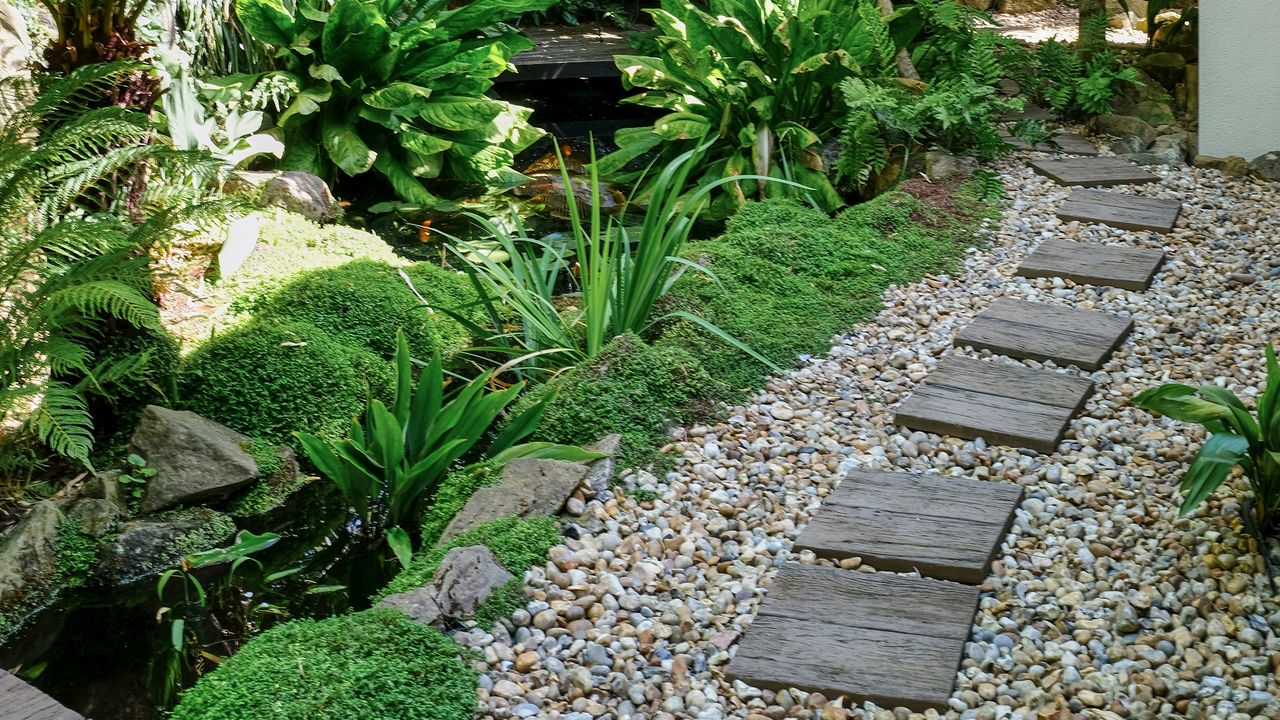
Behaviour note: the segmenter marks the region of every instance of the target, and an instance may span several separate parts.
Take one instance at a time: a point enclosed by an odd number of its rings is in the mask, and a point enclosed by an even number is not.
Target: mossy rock
[[[469,720],[476,708],[476,672],[464,661],[462,648],[441,632],[416,623],[397,610],[375,609],[318,621],[295,619],[259,635],[183,695],[170,720],[350,720],[356,718],[381,718],[401,720]]]
[[[294,321],[311,323],[345,344],[366,348],[387,358],[394,354],[397,329],[404,332],[415,357],[427,358],[437,351],[447,358],[468,346],[471,337],[464,327],[438,308],[446,308],[480,321],[477,295],[465,277],[456,272],[421,262],[402,269],[381,261],[357,260],[339,266],[310,271],[299,276],[274,294],[256,312],[258,319],[265,317],[283,322]],[[402,270],[414,284],[411,289],[400,274]]]
[[[336,439],[346,432],[351,417],[363,412],[369,391],[381,397],[392,382],[391,364],[367,350],[344,345],[312,324],[299,322],[276,323],[265,320],[254,322],[218,336],[203,345],[184,362],[181,383],[180,407],[217,421],[251,437],[282,443],[293,442],[293,431],[304,431]]]
[[[714,396],[717,386],[694,355],[675,345],[649,345],[635,335],[627,334],[614,339],[597,357],[562,374],[548,384],[534,389],[519,402],[514,413],[518,413],[554,388],[559,393],[549,404],[534,436],[540,440],[577,445],[593,442],[605,435],[616,433],[623,437],[623,445],[619,461],[624,468],[653,461],[652,447],[669,427],[690,419]]]

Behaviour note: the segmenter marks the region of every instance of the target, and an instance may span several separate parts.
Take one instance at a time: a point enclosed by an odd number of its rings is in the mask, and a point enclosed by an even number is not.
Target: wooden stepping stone
[[[959,356],[945,357],[921,386],[898,407],[894,422],[912,429],[965,438],[982,437],[990,442],[1051,453],[1057,447],[1073,416],[1081,410],[1095,387],[1089,378],[1003,362],[990,362]]]
[[[857,557],[878,570],[901,572],[919,571],[924,576],[979,585],[990,572],[990,564],[1012,520],[1012,513],[1022,499],[1022,489],[1014,484],[901,472],[852,471],[848,474],[796,540],[795,550],[810,550],[820,557],[839,559]]]
[[[728,677],[755,687],[778,690],[797,688],[834,698],[847,695],[850,707],[869,700],[883,707],[904,707],[919,711],[944,708],[951,694],[979,598],[979,588],[955,583],[880,573],[871,574],[788,562],[783,566],[728,668]]]
[[[1115,157],[1091,157],[1087,158],[1068,158],[1036,160],[1029,163],[1038,174],[1048,177],[1063,186],[1109,186],[1147,183],[1157,181],[1159,177],[1126,161]]]
[[[1147,230],[1164,233],[1172,230],[1180,214],[1182,204],[1178,201],[1134,196],[1121,193],[1086,189],[1075,189],[1059,209],[1056,216],[1063,220],[1105,224],[1116,228],[1140,231]]]
[[[1017,269],[1017,274],[1026,277],[1061,277],[1079,283],[1109,286],[1133,290],[1144,290],[1149,287],[1155,274],[1165,259],[1165,253],[1161,250],[1082,243],[1059,239],[1050,239],[1042,243]]]
[[[1070,308],[1000,297],[955,336],[954,345],[960,347],[967,346],[1017,358],[1041,361],[1050,360],[1062,365],[1073,364],[1085,370],[1096,370],[1132,330],[1133,320],[1102,312]]]
[[[1086,138],[1077,134],[1067,133],[1055,135],[1050,141],[1033,146],[1020,138],[1007,133],[1002,133],[1002,139],[1017,150],[1032,150],[1040,152],[1059,153],[1071,155],[1094,156],[1100,154],[1097,146]]]
[[[85,720],[81,715],[66,708],[39,690],[7,672],[0,670],[0,717],[4,720]]]

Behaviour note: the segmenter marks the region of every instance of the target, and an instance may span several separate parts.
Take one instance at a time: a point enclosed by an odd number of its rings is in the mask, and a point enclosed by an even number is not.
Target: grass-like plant
[[[751,175],[720,178],[689,190],[691,173],[700,170],[705,153],[717,142],[712,137],[666,163],[647,185],[649,196],[639,226],[631,226],[602,210],[602,186],[593,148],[589,168],[590,203],[567,203],[577,283],[582,291],[576,308],[566,309],[556,302],[556,282],[569,268],[570,252],[530,238],[517,218],[509,232],[482,218],[476,218],[512,258],[505,264],[480,253],[470,253],[467,243],[458,243],[457,254],[472,267],[494,300],[515,310],[521,321],[520,332],[502,330],[490,337],[511,347],[510,340],[518,336],[524,351],[554,358],[550,363],[562,367],[596,357],[613,338],[629,333],[643,335],[659,322],[683,318],[773,368],[773,364],[704,318],[683,310],[657,315],[659,303],[683,273],[690,270],[715,275],[680,255],[711,194],[725,184],[742,180],[801,185],[790,181]],[[574,188],[561,158],[563,187]]]
[[[415,525],[439,484],[455,463],[472,451],[525,386],[523,382],[493,393],[486,390],[493,373],[485,373],[469,382],[448,401],[441,359],[438,354],[427,364],[415,386],[412,375],[413,364],[404,333],[397,332],[395,362],[396,375],[390,407],[375,399],[370,401],[362,419],[353,419],[347,438],[332,443],[307,433],[297,433],[301,446],[314,465],[337,486],[356,514],[360,534],[375,544],[386,538],[399,557],[406,557],[409,527]],[[485,453],[491,463],[500,464],[520,456],[576,461],[600,457],[580,448],[544,443],[516,444],[535,430],[547,404],[540,401],[509,420],[490,442]]]
[[[1274,349],[1269,346],[1266,350],[1267,372],[1266,386],[1258,398],[1256,418],[1235,394],[1214,384],[1195,387],[1178,383],[1170,383],[1144,391],[1134,398],[1133,405],[1177,420],[1201,424],[1211,433],[1190,465],[1181,482],[1183,500],[1180,510],[1184,516],[1201,503],[1221,485],[1237,466],[1242,468],[1253,489],[1253,497],[1245,500],[1243,518],[1246,527],[1256,538],[1274,534],[1280,521],[1280,367]]]

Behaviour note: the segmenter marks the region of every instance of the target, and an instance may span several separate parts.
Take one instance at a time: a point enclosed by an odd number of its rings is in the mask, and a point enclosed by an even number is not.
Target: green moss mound
[[[266,632],[256,638],[184,694],[170,717],[174,720],[347,720],[362,718],[394,720],[468,720],[476,707],[476,673],[462,660],[460,647],[442,633],[414,622],[397,610],[376,609],[320,621],[294,620]]]
[[[191,355],[183,365],[180,406],[216,420],[250,436],[276,442],[291,442],[293,431],[305,431],[333,439],[345,433],[351,417],[363,411],[368,391],[383,394],[393,378],[389,363],[367,351],[342,344],[311,324],[295,322],[277,324],[267,321],[256,321],[212,339]]]
[[[924,273],[942,271],[963,256],[976,222],[976,215],[944,215],[906,192],[890,192],[834,217],[783,199],[749,204],[729,222],[722,237],[689,245],[685,256],[712,271],[715,281],[703,273],[686,272],[674,288],[670,304],[701,316],[782,367],[791,366],[800,354],[827,352],[832,337],[879,311],[885,287],[917,281]],[[697,357],[722,390],[730,395],[757,386],[769,368],[692,323],[681,321],[666,327],[656,345],[683,349]],[[964,202],[976,205],[978,201],[963,194]]]
[[[428,584],[446,555],[452,548],[485,545],[506,569],[518,578],[533,564],[542,562],[550,548],[560,541],[561,535],[554,520],[540,517],[526,518],[508,517],[491,521],[475,527],[443,543],[417,554],[411,564],[391,581],[379,597],[407,591]],[[509,602],[500,598],[498,602]]]
[[[310,271],[299,276],[277,292],[256,311],[258,318],[267,317],[282,321],[308,322],[345,344],[367,348],[384,357],[394,355],[396,331],[403,330],[415,357],[426,358],[438,351],[447,358],[469,345],[470,336],[461,325],[437,308],[476,313],[477,295],[463,275],[428,264],[417,264],[403,269],[413,283],[412,290],[401,276],[400,269],[382,261],[359,260],[334,267]],[[415,289],[429,305],[425,308],[415,293]]]
[[[559,395],[549,406],[536,432],[537,439],[575,445],[593,442],[608,434],[617,433],[624,437],[620,460],[625,468],[652,460],[652,445],[670,426],[691,419],[700,405],[715,394],[716,385],[695,355],[673,344],[650,345],[633,335],[624,335],[617,338],[593,360],[562,374],[549,385],[538,388],[522,399],[517,411],[533,402],[551,387],[558,387]]]

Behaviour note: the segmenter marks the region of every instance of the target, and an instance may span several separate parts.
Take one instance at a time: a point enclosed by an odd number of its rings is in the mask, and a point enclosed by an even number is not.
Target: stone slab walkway
[[[1057,212],[1057,216],[1065,221],[1106,224],[1117,228],[1141,231],[1146,230],[1165,233],[1173,229],[1181,212],[1181,203],[1174,200],[1142,197],[1107,191],[1079,188],[1074,190]]]
[[[0,669],[0,720],[85,720],[84,717],[66,708],[45,694],[15,676]]]
[[[1148,183],[1158,181],[1158,176],[1126,161],[1115,157],[1093,157],[1089,158],[1068,158],[1035,160],[1029,163],[1034,171],[1051,179],[1061,185],[1072,186],[1105,187]]]
[[[1133,320],[1102,312],[1078,309],[1008,298],[998,298],[969,325],[955,335],[954,346],[986,350],[1016,358],[1043,361],[1049,360],[1062,365],[1074,365],[1087,370],[1097,369],[1133,328]]]
[[[1076,242],[1052,237],[1043,242],[1018,267],[1017,274],[1024,277],[1059,277],[1079,283],[1107,286],[1139,291],[1147,290],[1165,259],[1165,252],[1158,250]]]

